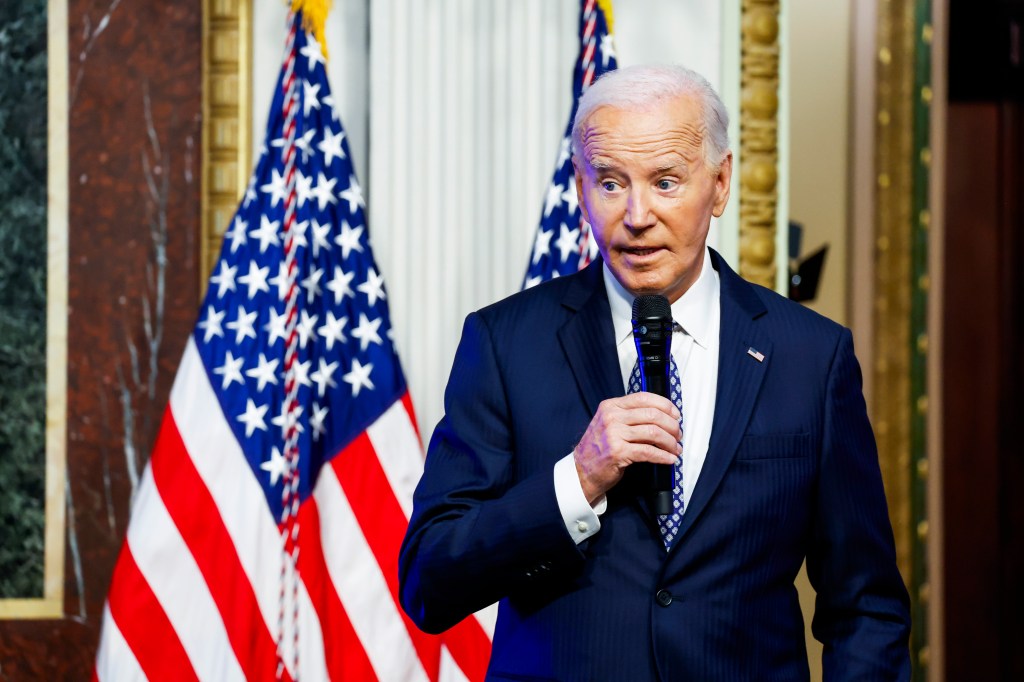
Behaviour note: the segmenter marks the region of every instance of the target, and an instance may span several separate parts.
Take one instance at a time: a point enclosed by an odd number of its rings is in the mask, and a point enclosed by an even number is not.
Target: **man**
[[[898,572],[874,443],[861,393],[861,379],[848,330],[736,275],[706,243],[711,216],[721,216],[729,198],[731,167],[725,107],[703,77],[680,67],[639,67],[610,72],[582,97],[572,133],[580,206],[599,245],[601,259],[578,274],[544,284],[469,315],[446,392],[446,414],[433,436],[400,561],[401,600],[410,617],[426,631],[440,632],[481,607],[501,600],[488,679],[601,680],[799,680],[808,678],[802,618],[793,581],[804,559],[818,595],[812,630],[824,644],[825,680],[909,680],[907,595]],[[632,299],[644,293],[666,296],[677,324],[671,346],[680,401],[641,392],[626,394],[637,358],[630,323]],[[638,461],[676,466],[675,513],[659,518],[625,473]]]

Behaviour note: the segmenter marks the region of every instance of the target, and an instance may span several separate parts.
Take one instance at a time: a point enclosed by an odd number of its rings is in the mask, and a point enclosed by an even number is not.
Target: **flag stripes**
[[[267,628],[253,627],[254,623],[265,622],[252,588],[236,553],[221,550],[234,544],[218,513],[214,500],[187,453],[175,423],[173,413],[168,412],[164,419],[161,436],[162,448],[151,460],[151,469],[160,497],[198,566],[222,617],[233,650],[247,678],[252,679],[276,663],[276,644]]]
[[[170,621],[135,560],[129,545],[124,544],[114,572],[114,585],[109,594],[105,617],[112,625],[114,630],[108,638],[106,626],[101,643],[100,654],[102,679],[123,680],[127,679],[140,680],[145,679],[144,669],[164,672],[178,680],[198,680],[195,670]],[[117,622],[134,630],[144,627],[152,634],[149,638],[138,638],[130,644],[121,634]],[[114,648],[103,647],[104,642]]]
[[[320,513],[323,537],[329,537],[332,542],[323,544],[327,570],[338,591],[342,603],[352,619],[352,623],[380,680],[394,680],[425,681],[429,678],[408,635],[401,611],[392,598],[387,583],[379,569],[374,568],[375,559],[365,536],[356,522],[354,512],[332,468],[325,468],[314,494]]]
[[[384,577],[390,596],[401,618],[420,660],[427,671],[436,671],[439,665],[440,652],[435,638],[422,633],[400,607],[398,577],[398,559],[401,540],[408,522],[396,500],[367,434],[362,434],[340,455],[333,460],[331,466],[351,507],[356,520],[363,531],[370,549]],[[437,682],[437,672],[427,674],[431,682]]]

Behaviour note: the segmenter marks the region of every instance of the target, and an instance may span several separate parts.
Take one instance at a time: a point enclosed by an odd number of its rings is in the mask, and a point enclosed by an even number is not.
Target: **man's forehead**
[[[614,163],[615,159],[624,155],[634,158],[643,157],[649,164],[669,166],[676,165],[701,154],[706,130],[695,106],[687,106],[692,98],[676,98],[659,101],[656,106],[640,108],[625,108],[608,105],[595,109],[585,122],[582,131],[582,157],[591,165],[604,166]]]

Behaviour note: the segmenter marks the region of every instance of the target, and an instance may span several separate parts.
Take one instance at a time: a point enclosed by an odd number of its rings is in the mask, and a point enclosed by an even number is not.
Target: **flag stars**
[[[544,217],[548,217],[554,209],[561,205],[562,200],[563,186],[560,184],[552,184],[548,189],[545,201]]]
[[[222,375],[222,380],[221,389],[225,390],[234,382],[244,384],[241,371],[245,357],[234,358],[233,354],[228,349],[224,364],[218,367],[213,370],[214,374]]]
[[[378,274],[375,269],[371,267],[368,271],[366,281],[356,287],[357,289],[367,295],[370,307],[375,305],[378,300],[386,299],[386,295],[384,291],[384,284],[383,277]]]
[[[245,196],[243,204],[243,208],[246,208],[252,201],[257,199],[257,195],[255,186],[257,179],[255,173],[250,179],[246,189]],[[265,147],[264,152],[265,154]]]
[[[250,437],[257,429],[267,431],[267,426],[265,422],[265,416],[268,410],[268,405],[257,406],[251,398],[247,398],[247,404],[245,412],[236,419],[246,425],[246,438]]]
[[[372,362],[364,365],[356,358],[353,361],[351,370],[343,376],[343,380],[351,386],[352,396],[357,397],[363,387],[372,390],[375,388],[369,377],[373,367]]]
[[[601,43],[600,48],[602,55],[602,66],[607,69],[609,60],[616,57],[613,38],[612,34],[606,33],[601,36]]]
[[[319,211],[323,211],[328,203],[333,204],[337,203],[337,199],[333,193],[333,188],[337,182],[337,178],[332,178],[328,179],[322,172],[318,172],[318,183],[313,190],[313,196],[317,199]]]
[[[250,300],[260,291],[269,292],[269,287],[267,283],[267,277],[269,273],[269,267],[259,267],[255,260],[250,260],[248,273],[238,278],[239,283],[247,286],[247,295]]]
[[[326,105],[331,114],[332,120],[337,121],[339,120],[339,116],[335,102],[332,95],[329,94],[321,98],[322,104]]]
[[[559,156],[555,167],[561,168],[570,158],[571,154],[571,138],[568,136],[563,138],[560,147]]]
[[[360,350],[365,351],[370,343],[384,344],[379,334],[379,328],[383,318],[377,318],[371,322],[364,313],[360,313],[360,318],[358,326],[352,330],[352,336],[360,341]]]
[[[273,346],[277,339],[284,339],[286,336],[286,314],[277,312],[276,308],[269,307],[270,321],[262,328],[269,333],[268,342],[268,346]]]
[[[316,146],[325,156],[324,165],[329,168],[334,158],[344,159],[345,155],[342,148],[342,142],[345,136],[344,132],[339,130],[337,133],[333,134],[326,132],[323,140]]]
[[[314,218],[312,222],[313,244],[312,249],[314,258],[318,258],[321,247],[326,251],[330,251],[330,244],[328,238],[331,226],[330,222],[321,225]]]
[[[314,334],[314,329],[319,316],[315,315],[310,316],[304,309],[300,315],[300,321],[296,327],[299,338],[300,347],[304,349],[310,339]]]
[[[361,226],[354,228],[350,226],[347,221],[342,220],[342,233],[335,238],[335,242],[341,247],[343,259],[347,259],[351,251],[364,252],[360,241],[363,233],[363,227]]]
[[[347,317],[336,318],[332,311],[327,311],[326,316],[325,324],[318,329],[318,334],[324,338],[325,346],[328,351],[333,350],[333,346],[335,342],[343,342],[347,340],[343,330],[349,321]]]
[[[318,369],[309,376],[317,386],[317,392],[319,397],[323,397],[328,387],[333,388],[337,386],[337,382],[331,377],[338,367],[338,362],[327,363],[322,356],[318,360]],[[344,380],[348,381],[348,377]]]
[[[301,281],[301,286],[307,291],[307,302],[312,303],[317,296],[321,294],[321,288],[319,283],[324,273],[324,269],[314,269],[308,276]]]
[[[349,186],[338,195],[348,202],[348,210],[350,214],[354,214],[359,206],[365,206],[361,189],[354,175],[350,175],[349,182]]]
[[[276,486],[278,481],[284,474],[287,468],[287,463],[285,458],[277,447],[272,447],[271,458],[260,465],[260,468],[270,474],[270,486]]]
[[[271,194],[271,207],[276,207],[279,201],[285,200],[287,193],[287,189],[285,179],[282,173],[279,173],[277,169],[272,169],[272,179],[269,183],[262,185],[260,189],[266,193]]]
[[[314,108],[320,110],[320,102],[318,98],[318,94],[320,89],[320,84],[312,84],[307,80],[303,80],[303,106],[304,116],[309,116],[310,112]]]
[[[326,285],[327,289],[333,293],[335,305],[339,305],[346,295],[355,297],[350,285],[355,273],[346,273],[338,266],[334,266],[334,276]]]
[[[229,265],[225,259],[220,262],[220,269],[218,273],[210,278],[211,283],[217,285],[218,290],[217,297],[223,299],[224,293],[236,290],[235,277],[238,267]]]
[[[217,311],[212,305],[207,307],[207,315],[205,319],[198,323],[198,327],[204,330],[204,343],[208,343],[215,336],[220,337],[224,336],[222,325],[222,321],[225,315],[224,311]]]
[[[298,169],[296,169],[296,188],[298,207],[302,207],[309,200],[315,197],[312,187],[313,176],[306,176]]]
[[[310,428],[312,429],[312,436],[314,441],[319,440],[319,437],[326,434],[326,427],[324,423],[329,412],[329,410],[326,406],[322,407],[318,405],[318,403],[314,401],[312,405],[312,409],[309,421]]]
[[[303,411],[302,405],[295,405],[290,412],[286,412],[284,403],[281,405],[282,410],[279,415],[271,419],[272,425],[279,427],[282,431],[282,436],[287,437],[289,431],[293,428],[300,433],[305,432],[299,420]]]
[[[254,325],[257,315],[256,311],[249,313],[242,306],[238,306],[238,315],[236,319],[226,325],[229,330],[234,330],[236,334],[235,343],[239,344],[246,338],[256,338],[256,334]]]
[[[310,360],[293,362],[293,366],[295,382],[300,386],[311,387],[312,383],[309,377],[309,371],[311,364]]]
[[[316,130],[312,128],[303,135],[295,140],[295,145],[302,153],[302,159],[303,163],[307,163],[311,150],[312,139],[315,136]]]
[[[278,274],[269,280],[269,284],[273,285],[277,290],[279,300],[283,301],[287,295],[289,289],[291,285],[287,267],[284,262],[278,262]]]
[[[233,255],[238,247],[247,243],[247,232],[248,224],[236,215],[233,224],[233,229],[226,233],[225,237],[230,239],[230,250]],[[255,176],[250,183],[251,188],[255,181]]]
[[[250,232],[249,236],[259,240],[260,244],[260,253],[263,254],[269,245],[280,246],[278,234],[278,229],[280,225],[280,221],[270,221],[265,214],[260,216],[261,223],[259,229]]]
[[[325,60],[320,45],[312,35],[307,33],[306,36],[307,40],[307,44],[299,50],[300,54],[307,58],[307,70],[313,71],[316,64],[325,64]]]
[[[278,383],[276,372],[279,363],[278,359],[268,361],[264,354],[260,352],[257,367],[246,371],[246,375],[256,379],[258,383],[257,387],[257,391],[262,391],[268,383],[274,385]]]
[[[561,262],[566,262],[568,258],[579,250],[579,228],[570,230],[566,224],[562,223],[560,227],[560,235],[555,245],[559,249]]]
[[[309,221],[294,222],[289,231],[289,235],[292,240],[293,248],[304,247],[308,247],[308,242],[306,238],[306,233],[308,229]]]
[[[569,181],[567,184],[567,188],[561,197],[567,204],[567,209],[570,214],[575,214],[578,206],[578,199],[577,188],[574,182]]]
[[[534,246],[532,258],[532,263],[537,264],[542,257],[550,254],[550,243],[553,236],[553,230],[545,230],[541,229],[538,233]]]

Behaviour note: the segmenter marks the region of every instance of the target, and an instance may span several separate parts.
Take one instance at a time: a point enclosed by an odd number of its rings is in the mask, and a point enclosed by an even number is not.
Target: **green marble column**
[[[0,126],[0,598],[42,597],[43,587],[45,476],[45,440],[47,203],[47,4],[45,0],[27,0],[0,4]]]

